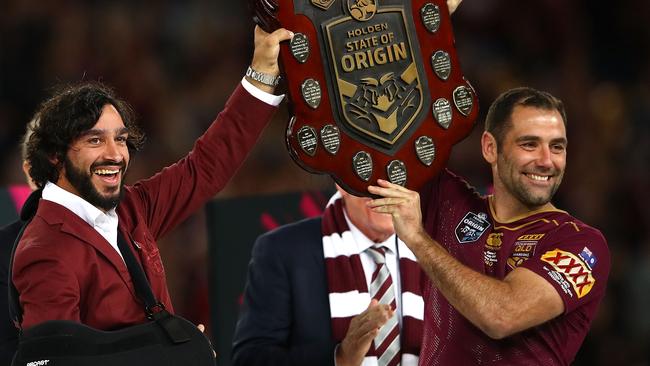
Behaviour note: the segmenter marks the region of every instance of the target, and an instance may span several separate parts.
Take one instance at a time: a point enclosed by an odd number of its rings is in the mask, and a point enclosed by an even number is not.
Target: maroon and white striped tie
[[[376,299],[382,304],[389,304],[392,309],[396,309],[396,303],[394,286],[391,275],[386,264],[385,251],[387,250],[382,246],[372,246],[366,251],[378,265],[372,275],[369,291],[370,297]],[[378,334],[374,340],[374,345],[379,366],[391,366],[400,365],[401,358],[400,353],[400,337],[399,324],[396,313],[393,317],[388,320],[380,329]]]

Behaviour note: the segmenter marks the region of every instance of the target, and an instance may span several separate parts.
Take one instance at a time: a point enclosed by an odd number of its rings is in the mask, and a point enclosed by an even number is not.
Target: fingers
[[[369,332],[368,332],[364,334],[359,338],[359,342],[364,343],[369,343],[378,335],[380,327],[379,329],[379,327],[371,329]]]
[[[280,43],[292,38],[294,33],[284,28],[280,28],[269,34],[257,25],[254,32],[255,38],[255,49],[251,64],[256,71],[267,73],[273,75],[279,75],[278,58],[280,47]]]
[[[377,335],[381,327],[394,315],[394,311],[389,305],[383,304],[379,304],[376,299],[372,299],[369,304],[368,308],[363,312],[352,319],[346,335],[336,353],[337,364],[342,365],[359,365],[370,347],[372,341]]]
[[[284,28],[280,28],[275,31],[270,35],[274,41],[275,42],[279,43],[283,41],[291,40],[293,38],[294,34],[294,33]]]
[[[363,312],[352,319],[350,328],[354,328],[355,332],[360,336],[364,336],[373,331],[373,329],[378,329],[390,319],[394,315],[394,311],[389,304],[379,304],[376,299],[372,299],[367,309]]]
[[[371,208],[374,208],[391,205],[398,205],[403,203],[407,201],[407,199],[405,198],[394,198],[390,197],[392,198],[385,198],[377,199],[369,201],[365,204]]]
[[[280,28],[271,33],[268,33],[261,28],[260,26],[256,25],[254,32],[256,39],[264,39],[268,38],[272,43],[279,43],[282,41],[289,40],[294,37],[294,33],[284,28]]]
[[[202,324],[198,324],[197,327],[200,332],[203,333],[205,332],[205,326]]]
[[[447,3],[450,15],[454,13],[462,1],[463,0],[447,0]]]
[[[394,315],[394,311],[389,304],[376,304],[376,305],[369,309],[365,311],[361,320],[368,325],[368,328],[380,328],[384,324]],[[378,300],[373,299],[374,303]]]
[[[379,186],[369,186],[368,191],[372,194],[383,197],[376,199],[367,202],[367,205],[376,212],[387,213],[393,213],[398,206],[409,204],[419,204],[419,193],[381,179],[377,181]]]
[[[368,191],[372,194],[385,197],[407,197],[412,191],[400,185],[394,184],[382,179],[377,180],[378,186],[368,186]]]

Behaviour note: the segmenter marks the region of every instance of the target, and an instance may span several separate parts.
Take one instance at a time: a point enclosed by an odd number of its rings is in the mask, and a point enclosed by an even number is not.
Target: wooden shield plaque
[[[300,166],[311,172],[329,174],[346,190],[356,195],[369,195],[366,188],[380,178],[417,190],[444,167],[452,146],[470,133],[478,113],[476,92],[462,74],[455,47],[450,16],[445,0],[252,0],[255,21],[267,32],[283,27],[296,33],[292,41],[282,45],[280,56],[287,85],[292,117],[288,125],[286,142],[291,155]]]

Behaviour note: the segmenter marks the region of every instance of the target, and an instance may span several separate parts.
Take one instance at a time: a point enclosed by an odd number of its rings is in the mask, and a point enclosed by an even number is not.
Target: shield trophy
[[[470,133],[478,113],[477,95],[462,73],[454,44],[451,21],[445,0],[251,0],[255,22],[269,33],[282,26],[296,33],[294,39],[281,47],[280,59],[287,85],[291,118],[287,126],[286,143],[291,156],[303,168],[310,172],[331,175],[346,191],[359,196],[368,196],[367,187],[381,178],[417,191],[445,166],[452,146]]]

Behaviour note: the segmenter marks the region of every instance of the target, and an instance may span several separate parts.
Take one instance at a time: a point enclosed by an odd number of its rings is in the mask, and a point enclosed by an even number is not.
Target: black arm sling
[[[213,350],[207,337],[197,329],[195,325],[183,318],[169,313],[160,302],[156,300],[143,269],[137,261],[129,244],[118,229],[118,246],[126,264],[138,296],[145,305],[143,311],[149,321],[117,330],[109,331],[98,330],[75,321],[61,320],[46,321],[24,330],[20,330],[19,345],[11,366],[136,366],[170,366],[177,365],[200,366],[215,366],[215,360]],[[40,190],[31,194],[21,212],[21,218],[25,223],[14,243],[9,270],[9,312],[12,319],[19,329],[22,321],[22,309],[19,302],[19,294],[12,280],[12,266],[16,248],[26,228],[35,214],[41,194]]]

